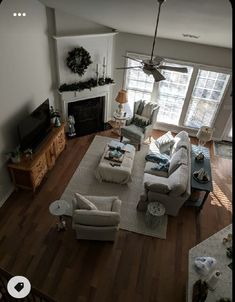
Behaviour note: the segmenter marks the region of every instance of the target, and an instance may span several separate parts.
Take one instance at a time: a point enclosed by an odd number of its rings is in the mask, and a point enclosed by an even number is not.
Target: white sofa
[[[150,162],[146,162],[144,173],[144,182],[145,192],[141,196],[137,208],[140,211],[145,211],[149,202],[157,201],[161,202],[164,206],[167,214],[176,217],[180,209],[191,194],[191,146],[190,139],[187,132],[181,130],[174,138],[174,142],[170,149],[170,163],[168,172],[158,171],[151,169],[157,164]],[[150,146],[150,151],[160,152],[153,141]]]

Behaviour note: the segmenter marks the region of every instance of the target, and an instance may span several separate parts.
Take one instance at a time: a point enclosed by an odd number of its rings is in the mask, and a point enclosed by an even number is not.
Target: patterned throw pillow
[[[139,127],[144,128],[148,125],[149,125],[150,122],[148,118],[141,116],[137,114],[135,114],[133,120],[133,124],[134,124]]]
[[[170,131],[169,131],[163,135],[156,140],[155,143],[156,145],[159,149],[161,153],[165,153],[169,151],[172,145],[173,146],[175,142],[173,137]]]
[[[149,103],[146,103],[143,110],[141,114],[142,116],[150,119],[153,109],[157,106],[157,104],[152,102],[147,102]]]

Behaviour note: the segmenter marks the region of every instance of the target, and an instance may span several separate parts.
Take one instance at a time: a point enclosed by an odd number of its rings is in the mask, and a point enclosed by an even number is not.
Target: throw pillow
[[[170,151],[171,146],[173,146],[175,141],[174,142],[174,137],[172,136],[171,131],[169,131],[163,135],[156,140],[155,143],[156,145],[159,149],[161,153],[166,153]]]
[[[168,172],[170,176],[180,165],[184,164],[187,165],[188,163],[188,154],[186,149],[182,148],[173,154],[173,155],[171,159]]]
[[[151,118],[151,115],[153,110],[157,105],[158,104],[151,102],[147,102],[149,103],[146,103],[143,110],[141,115],[149,119]]]
[[[93,210],[97,210],[97,207],[90,201],[82,195],[78,193],[75,193],[75,195],[78,207],[79,207],[79,209]]]
[[[136,112],[136,114],[141,115],[144,108],[145,102],[141,100]]]
[[[132,123],[139,127],[144,128],[150,123],[148,118],[141,116],[137,114],[135,114],[133,120],[133,122]]]

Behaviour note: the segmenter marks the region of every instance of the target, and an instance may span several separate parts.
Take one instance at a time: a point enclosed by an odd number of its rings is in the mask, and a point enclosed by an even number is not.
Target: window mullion
[[[181,113],[179,121],[179,126],[183,126],[184,124],[185,119],[189,105],[192,95],[195,84],[196,81],[199,68],[196,65],[195,67],[194,65],[193,70],[189,84],[185,99]]]

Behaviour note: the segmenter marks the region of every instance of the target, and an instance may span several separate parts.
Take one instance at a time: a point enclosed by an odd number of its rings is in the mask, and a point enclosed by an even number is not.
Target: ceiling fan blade
[[[187,68],[183,67],[176,67],[172,66],[162,65],[163,66],[159,66],[158,69],[162,69],[174,71],[183,73],[187,73],[188,72]]]
[[[166,79],[165,78],[156,68],[155,70],[151,70],[151,74],[152,74],[155,80],[155,82],[159,82]]]
[[[131,57],[127,56],[123,56],[123,57],[136,61],[140,63],[142,63],[142,60]]]
[[[159,82],[160,81],[165,80],[165,78],[157,69],[153,68],[149,69],[147,68],[143,68],[143,70],[145,73],[145,74],[149,75],[153,75],[153,76],[155,80],[155,82]]]
[[[127,69],[138,68],[142,68],[141,64],[140,66],[135,66],[123,67],[115,68],[118,69]]]

